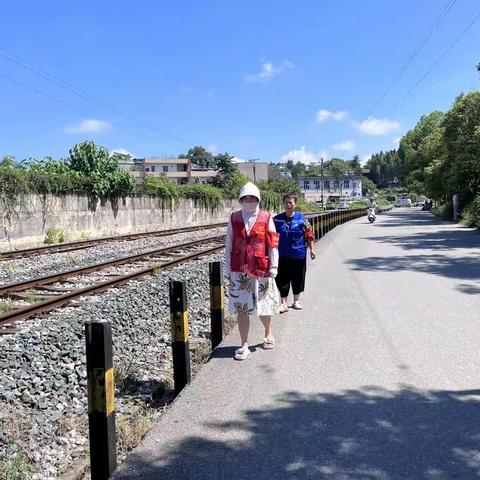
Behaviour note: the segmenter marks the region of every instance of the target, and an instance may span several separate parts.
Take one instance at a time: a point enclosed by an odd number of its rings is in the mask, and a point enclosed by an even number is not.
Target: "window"
[[[164,166],[162,167],[163,173],[167,173],[168,171],[168,166]]]
[[[320,180],[314,180],[315,189],[318,190],[320,189]]]
[[[151,167],[151,172],[155,172],[156,167],[154,166]]]
[[[324,188],[326,189],[330,189],[330,182],[329,180],[325,180],[324,183]]]
[[[344,180],[343,185],[344,188],[350,188],[350,181],[348,180]]]
[[[334,180],[333,184],[333,188],[335,189],[339,189],[339,182],[338,180]]]
[[[146,167],[145,170],[145,172],[150,172],[150,168],[148,167]]]
[[[304,190],[308,190],[310,188],[310,184],[309,180],[304,180],[303,182],[303,186]]]

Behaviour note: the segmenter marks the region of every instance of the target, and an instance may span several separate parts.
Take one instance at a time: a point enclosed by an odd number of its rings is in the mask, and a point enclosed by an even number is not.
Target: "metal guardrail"
[[[315,240],[316,241],[322,238],[327,233],[337,226],[357,218],[364,216],[367,212],[367,208],[355,209],[335,210],[318,214],[308,214],[307,217],[310,221],[314,232]],[[392,209],[391,205],[387,206],[383,206],[377,207],[377,213],[380,214]]]

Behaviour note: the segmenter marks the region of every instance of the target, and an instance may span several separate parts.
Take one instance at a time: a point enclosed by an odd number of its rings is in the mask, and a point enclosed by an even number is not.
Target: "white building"
[[[327,175],[315,177],[297,177],[296,179],[306,202],[317,202],[322,200],[322,192],[323,194],[323,202],[332,201],[338,201],[345,198],[352,199],[362,198],[362,184],[361,177],[350,173],[340,178]]]

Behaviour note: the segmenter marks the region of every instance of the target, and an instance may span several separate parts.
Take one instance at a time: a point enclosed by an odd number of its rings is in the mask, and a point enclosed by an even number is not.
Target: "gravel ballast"
[[[0,337],[0,462],[24,455],[33,468],[32,479],[54,479],[88,454],[86,374],[84,323],[94,320],[109,320],[112,324],[114,360],[116,375],[116,415],[130,415],[135,409],[165,404],[172,385],[172,368],[168,285],[169,279],[186,280],[190,323],[191,348],[200,345],[204,349],[210,334],[208,261],[224,260],[223,252],[179,266],[168,271],[136,281],[117,289],[110,290],[101,295],[82,298],[82,306],[62,308],[44,318],[24,322],[20,333]],[[162,410],[153,408],[147,414],[154,418]],[[172,242],[179,243],[178,236]]]

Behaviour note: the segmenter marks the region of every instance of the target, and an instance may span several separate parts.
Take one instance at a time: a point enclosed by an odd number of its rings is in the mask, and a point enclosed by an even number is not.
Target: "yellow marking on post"
[[[187,342],[189,338],[188,329],[188,310],[183,312],[176,312],[172,313],[171,317],[172,323],[171,321],[172,327],[172,340],[175,341]]]
[[[112,367],[105,372],[105,397],[106,413],[106,417],[113,413],[114,409],[115,409],[114,404],[114,372]]]
[[[88,407],[89,413],[97,412],[104,413],[108,416],[114,411],[114,379],[113,368],[108,369],[105,373],[105,368],[97,367],[88,372]]]
[[[211,289],[211,308],[216,310],[225,308],[224,307],[224,292],[223,287],[219,286],[212,286]]]

